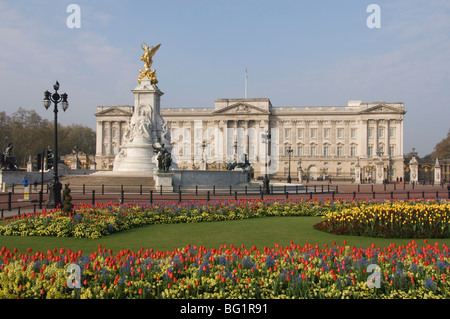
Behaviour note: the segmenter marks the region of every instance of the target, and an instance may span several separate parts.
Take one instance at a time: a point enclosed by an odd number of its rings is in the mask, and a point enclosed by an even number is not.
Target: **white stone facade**
[[[403,121],[405,112],[404,103],[388,103],[384,102],[366,103],[359,101],[349,101],[348,106],[314,107],[273,107],[270,100],[266,98],[249,98],[245,99],[217,99],[213,108],[161,108],[161,114],[170,128],[172,145],[172,157],[180,169],[206,169],[224,170],[228,162],[243,162],[245,153],[255,172],[255,178],[265,175],[266,151],[267,146],[268,172],[273,179],[286,179],[289,173],[289,157],[290,159],[290,173],[293,181],[298,180],[300,168],[303,174],[303,182],[307,179],[355,180],[357,172],[361,171],[361,181],[375,181],[377,166],[381,160],[383,164],[384,180],[394,181],[403,177]],[[96,160],[98,169],[112,169],[112,164],[126,126],[133,112],[133,107],[129,106],[97,107],[97,149]],[[271,142],[266,146],[264,138],[265,132],[271,132]],[[287,149],[292,149],[291,157],[288,154]]]

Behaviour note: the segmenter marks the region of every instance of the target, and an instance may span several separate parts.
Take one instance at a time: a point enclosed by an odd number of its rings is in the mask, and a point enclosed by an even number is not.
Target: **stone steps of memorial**
[[[65,176],[60,178],[60,182],[64,185],[68,183],[72,186],[83,186],[81,185],[91,186],[112,185],[137,186],[141,185],[152,186],[154,185],[154,178],[151,176],[114,176],[106,174],[102,174],[94,173],[95,174],[87,175]]]

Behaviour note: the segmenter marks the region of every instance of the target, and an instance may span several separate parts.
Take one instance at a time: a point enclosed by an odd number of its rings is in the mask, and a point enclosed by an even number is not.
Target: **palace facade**
[[[349,101],[347,106],[297,107],[273,107],[269,98],[238,98],[236,99],[217,99],[213,108],[161,108],[161,114],[170,128],[173,160],[180,169],[202,169],[225,170],[227,163],[249,161],[255,171],[255,178],[264,176],[266,172],[274,179],[285,179],[290,175],[294,181],[300,178],[316,179],[355,180],[355,172],[361,171],[361,179],[369,181],[375,178],[376,166],[383,162],[383,179],[393,181],[403,178],[403,123],[405,111],[403,103]],[[133,107],[128,105],[97,106],[97,138],[96,157],[97,169],[109,170],[113,169],[114,157],[118,152],[129,120],[133,112]]]

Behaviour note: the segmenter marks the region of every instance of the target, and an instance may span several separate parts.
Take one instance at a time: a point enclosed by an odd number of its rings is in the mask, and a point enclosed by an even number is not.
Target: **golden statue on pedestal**
[[[151,84],[154,85],[158,83],[157,79],[156,78],[156,71],[150,69],[153,62],[152,58],[161,45],[161,43],[154,47],[150,47],[144,42],[142,43],[146,46],[144,48],[141,43],[141,47],[144,51],[143,55],[142,55],[141,59],[144,63],[145,70],[140,70],[140,74],[138,78],[139,85],[141,83],[141,79],[145,77],[147,77],[151,80]]]

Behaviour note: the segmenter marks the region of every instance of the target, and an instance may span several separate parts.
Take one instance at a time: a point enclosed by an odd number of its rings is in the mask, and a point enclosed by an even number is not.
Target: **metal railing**
[[[226,200],[231,199],[237,200],[274,199],[302,199],[306,200],[321,199],[335,200],[340,199],[419,199],[450,198],[450,190],[443,185],[439,186],[404,184],[391,184],[377,185],[363,184],[359,185],[351,184],[334,185],[326,184],[310,184],[306,185],[290,184],[286,185],[270,185],[270,194],[264,193],[262,186],[251,187],[247,186],[234,187],[230,186],[190,187],[177,187],[172,191],[165,191],[161,188],[157,191],[154,186],[138,185],[134,186],[114,185],[91,186],[87,185],[71,186],[72,203],[76,205],[80,203],[84,204],[109,203],[120,205],[136,202],[149,203],[198,201]],[[24,200],[23,192],[14,192],[0,193],[0,218],[6,218],[27,211],[39,211],[45,207],[48,194],[40,191],[30,193],[28,202]]]

